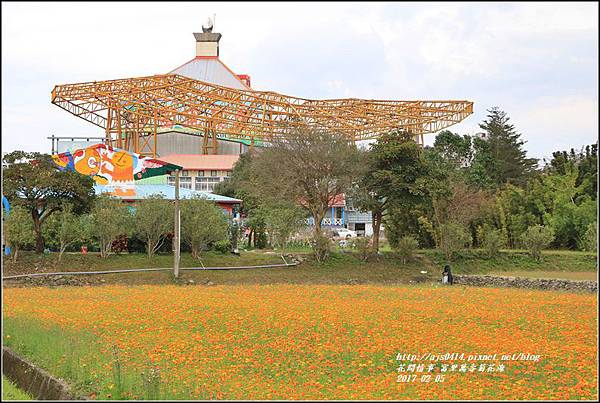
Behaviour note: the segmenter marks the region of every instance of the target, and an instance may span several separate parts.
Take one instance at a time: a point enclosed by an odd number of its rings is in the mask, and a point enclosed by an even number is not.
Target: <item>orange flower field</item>
[[[248,285],[244,286],[114,286],[58,288],[6,288],[3,295],[4,344],[70,382],[80,392],[94,398],[285,399],[597,399],[597,295],[530,290],[428,286]]]

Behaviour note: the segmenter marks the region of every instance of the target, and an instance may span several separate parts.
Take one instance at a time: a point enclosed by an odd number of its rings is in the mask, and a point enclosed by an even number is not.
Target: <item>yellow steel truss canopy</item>
[[[52,93],[52,103],[104,129],[108,144],[142,154],[156,156],[156,138],[159,128],[170,128],[176,125],[203,131],[204,135],[203,153],[217,153],[217,135],[235,139],[268,141],[286,136],[290,130],[309,127],[342,133],[354,141],[376,138],[380,135],[395,129],[401,129],[414,133],[422,144],[424,134],[436,132],[461,121],[473,112],[473,103],[469,101],[446,100],[442,101],[398,101],[349,99],[310,100],[271,92],[234,89],[173,74],[54,86]]]

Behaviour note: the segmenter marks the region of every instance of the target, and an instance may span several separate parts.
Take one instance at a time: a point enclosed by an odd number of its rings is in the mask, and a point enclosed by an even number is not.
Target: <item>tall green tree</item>
[[[551,174],[543,176],[542,183],[546,195],[550,197],[550,203],[544,214],[544,220],[554,232],[554,241],[557,246],[564,246],[570,248],[577,248],[581,243],[590,224],[597,220],[597,202],[584,191],[584,182],[577,185],[579,173],[576,167],[570,167],[565,170],[565,175]]]
[[[399,131],[393,131],[382,136],[371,147],[366,163],[366,171],[358,185],[362,190],[358,192],[357,200],[360,207],[365,210],[370,210],[373,215],[373,249],[377,252],[380,227],[383,221],[385,224],[387,237],[398,238],[409,234],[401,233],[404,222],[399,214],[391,214],[393,212],[410,210],[423,201],[427,191],[421,186],[421,179],[428,174],[420,146],[416,144],[411,133]]]
[[[467,136],[460,136],[446,131],[440,133],[436,138],[434,146],[425,148],[424,153],[427,175],[421,179],[421,187],[426,189],[428,197],[423,209],[425,214],[419,217],[421,226],[429,232],[433,238],[437,247],[441,247],[445,243],[444,236],[449,231],[443,231],[443,226],[450,223],[469,229],[474,233],[476,226],[476,221],[480,219],[483,208],[491,202],[491,197],[487,192],[469,184],[467,178],[471,156],[471,139]]]
[[[168,233],[172,233],[173,229],[174,205],[161,195],[153,195],[138,202],[135,211],[134,233],[146,244],[148,258],[152,258],[162,245]]]
[[[20,250],[34,242],[34,234],[32,222],[29,215],[29,212],[20,206],[13,207],[8,215],[4,217],[3,223],[4,229],[4,237],[7,245],[11,246],[11,253],[13,257],[13,262],[17,261],[18,254]]]
[[[277,203],[263,206],[266,226],[269,233],[272,237],[275,244],[281,248],[282,254],[285,254],[286,247],[291,236],[305,226],[306,212],[297,205],[281,201]]]
[[[266,200],[270,199],[274,201],[281,199],[301,205],[314,219],[314,235],[321,234],[321,223],[335,197],[349,190],[358,173],[359,154],[355,144],[348,141],[347,137],[341,134],[309,129],[294,129],[283,139],[274,141],[271,146],[254,155],[252,179],[248,184],[253,193]]]
[[[381,227],[383,219],[388,213],[387,207],[389,199],[380,194],[381,189],[378,188],[378,181],[375,180],[374,173],[376,170],[376,156],[372,150],[360,152],[361,158],[361,172],[358,179],[347,195],[347,202],[360,211],[367,212],[371,212],[373,227],[373,236],[372,249],[375,254],[379,251],[379,244]]]
[[[49,155],[35,152],[14,151],[3,156],[3,162],[6,166],[3,170],[3,192],[14,206],[20,206],[27,210],[31,216],[36,240],[35,249],[37,253],[42,253],[44,249],[44,241],[42,231],[43,224],[54,212],[59,211],[66,201],[73,206],[76,215],[88,211],[94,200],[93,180],[89,177],[70,171],[60,171]]]
[[[496,106],[488,110],[487,118],[479,125],[485,137],[473,139],[474,154],[471,169],[471,181],[481,187],[492,187],[496,188],[507,183],[523,185],[536,173],[537,160],[533,158],[528,158],[524,147],[525,141],[521,139],[521,134],[517,132],[514,125],[510,123],[508,115]]]
[[[228,235],[228,223],[227,218],[221,209],[212,202],[199,197],[185,199],[180,201],[181,215],[181,226],[182,238],[191,248],[193,258],[199,258],[202,250],[210,244],[218,241],[227,239]]]
[[[250,229],[247,247],[251,247],[252,243],[257,247],[262,247],[263,242],[266,238],[264,233],[266,228],[265,217],[260,210],[265,199],[256,190],[253,185],[253,166],[254,160],[253,156],[259,151],[255,151],[242,154],[234,166],[230,177],[226,180],[221,182],[215,186],[214,193],[243,200],[242,204],[239,211],[242,216],[250,217],[245,221],[245,225]]]
[[[536,225],[528,228],[523,234],[523,243],[525,247],[529,250],[530,254],[538,263],[541,259],[541,251],[549,246],[552,241],[554,237],[554,232],[551,228],[540,225]]]
[[[598,175],[597,171],[598,163],[597,157],[598,143],[584,146],[578,153],[572,148],[570,152],[564,151],[557,151],[552,153],[552,159],[546,163],[544,170],[547,174],[570,175],[574,169],[578,172],[575,184],[580,189],[580,193],[576,197],[585,194],[589,196],[592,200],[596,200],[597,196],[597,191]]]
[[[84,231],[84,226],[80,217],[73,213],[73,208],[70,204],[66,204],[61,209],[61,210],[49,217],[43,231],[47,242],[55,244],[57,247],[59,252],[58,261],[60,262],[65,251],[69,246],[83,238],[82,232]]]
[[[472,138],[467,135],[459,135],[448,130],[444,130],[437,134],[434,143],[433,148],[445,162],[452,166],[453,169],[461,169],[469,166],[473,157]]]
[[[119,236],[131,234],[133,229],[133,222],[132,215],[129,208],[121,200],[104,195],[100,195],[94,203],[84,227],[89,233],[85,235],[85,239],[92,239],[98,242],[100,249],[101,258],[107,258],[112,252],[112,244]]]

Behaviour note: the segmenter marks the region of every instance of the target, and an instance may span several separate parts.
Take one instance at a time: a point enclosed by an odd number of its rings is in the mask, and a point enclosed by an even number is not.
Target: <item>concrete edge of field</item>
[[[577,280],[559,279],[537,278],[514,277],[485,275],[457,275],[453,275],[455,284],[484,287],[507,287],[533,289],[565,291],[575,291],[596,293],[598,290],[598,283],[594,280]]]
[[[26,392],[37,400],[79,400],[73,394],[70,387],[64,380],[54,377],[44,370],[38,367],[20,356],[7,347],[2,345],[2,371],[5,376],[20,389]]]

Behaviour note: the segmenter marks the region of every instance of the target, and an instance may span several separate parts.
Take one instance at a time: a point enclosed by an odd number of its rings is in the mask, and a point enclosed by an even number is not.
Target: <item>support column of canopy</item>
[[[138,116],[136,127],[137,134],[134,146],[138,154],[145,156],[149,156],[153,158],[157,158],[157,131],[159,123],[158,120],[158,110],[154,107],[152,110],[152,119],[146,122],[141,122]],[[149,132],[146,131],[146,127],[150,124]]]
[[[107,109],[107,116],[105,132],[105,136],[106,138],[105,143],[111,147],[124,148],[122,132],[121,120],[121,116],[120,111],[115,108],[111,102]]]
[[[218,154],[218,140],[216,131],[214,127],[214,123],[212,119],[205,122],[202,150],[202,154],[214,154],[214,155]]]

